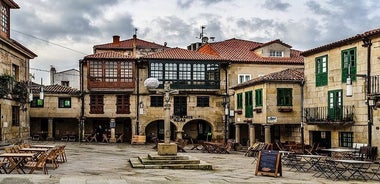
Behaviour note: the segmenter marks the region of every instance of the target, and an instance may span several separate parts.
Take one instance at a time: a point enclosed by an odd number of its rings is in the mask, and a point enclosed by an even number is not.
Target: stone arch
[[[189,139],[196,140],[201,141],[199,140],[208,141],[206,140],[211,141],[211,140],[217,138],[213,135],[215,131],[215,130],[214,126],[209,122],[205,120],[201,119],[196,119],[189,121],[183,125],[183,139]],[[211,133],[211,136],[208,134]]]
[[[144,130],[145,134],[147,137],[147,142],[151,142],[152,137],[156,137],[160,140],[164,140],[164,120],[160,119],[158,120],[156,120],[152,121],[146,125]],[[170,138],[171,140],[175,140],[176,138],[177,126],[172,122],[170,122],[170,126],[171,134]]]

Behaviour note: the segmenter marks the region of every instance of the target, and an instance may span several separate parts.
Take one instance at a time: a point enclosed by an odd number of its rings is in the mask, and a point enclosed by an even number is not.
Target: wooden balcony
[[[324,125],[341,126],[350,125],[354,123],[353,117],[354,113],[354,106],[344,106],[340,108],[328,109],[328,107],[314,107],[304,108],[305,122],[306,123],[310,125]]]

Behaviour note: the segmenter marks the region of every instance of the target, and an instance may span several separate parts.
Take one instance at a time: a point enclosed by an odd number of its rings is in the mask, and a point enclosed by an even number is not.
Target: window
[[[20,107],[18,106],[12,106],[12,126],[19,126],[20,120],[20,113],[19,115]]]
[[[64,86],[69,87],[69,81],[61,81],[61,85]]]
[[[44,107],[44,101],[43,99],[39,99],[39,97],[33,97],[33,101],[32,99],[30,106],[32,108],[40,108]]]
[[[14,64],[12,64],[12,75],[16,81],[19,81],[19,66],[18,66]]]
[[[104,99],[103,95],[90,95],[90,113],[93,114],[103,114],[104,112],[103,108],[104,104]]]
[[[255,106],[258,107],[262,107],[263,103],[262,94],[262,89],[259,89],[255,90]]]
[[[1,12],[0,27],[1,35],[7,37],[9,37],[9,10],[10,8],[3,2],[5,1],[1,1],[0,3],[1,7]]]
[[[344,91],[340,90],[330,90],[332,91],[328,91],[328,119],[330,120],[337,121],[342,120],[343,116],[343,112],[342,93]]]
[[[130,99],[129,95],[118,95],[116,96],[117,98],[116,105],[117,109],[116,112],[118,114],[129,114],[130,112]]]
[[[164,82],[171,82],[171,88],[176,89],[200,89],[204,88],[211,89],[220,89],[220,67],[219,63],[207,63],[209,64],[189,62],[179,61],[171,62],[173,61],[150,61],[149,76],[156,78],[160,81],[161,88]]]
[[[277,106],[292,106],[292,88],[278,88],[277,91]]]
[[[325,56],[317,57],[315,60],[316,73],[315,71],[316,79],[316,86],[323,86],[327,85],[328,81],[328,62],[327,64],[328,57],[326,54]]]
[[[283,52],[282,51],[274,50],[270,50],[270,56],[273,57],[283,57]]]
[[[239,74],[238,77],[238,84],[251,80],[251,75],[249,74]]]
[[[342,147],[352,147],[353,145],[353,133],[351,132],[340,132],[339,137],[339,146]]]
[[[237,109],[242,109],[243,107],[243,94],[242,93],[238,93],[237,96]]]
[[[245,117],[248,118],[252,118],[253,116],[253,106],[252,91],[247,91],[249,92],[245,92]]]
[[[150,97],[151,107],[163,107],[163,96],[152,96]]]
[[[209,96],[197,96],[197,107],[209,107]]]
[[[91,81],[106,82],[113,82],[111,83],[121,82],[125,83],[126,82],[133,82],[133,67],[132,62],[124,61],[90,61],[89,64],[89,77]]]
[[[59,98],[58,101],[58,107],[61,108],[71,108],[71,98]]]
[[[343,50],[341,54],[342,60],[342,82],[345,83],[348,76],[350,76],[353,82],[354,81],[356,80],[356,59],[357,61],[356,52],[356,48],[350,48],[352,49]]]

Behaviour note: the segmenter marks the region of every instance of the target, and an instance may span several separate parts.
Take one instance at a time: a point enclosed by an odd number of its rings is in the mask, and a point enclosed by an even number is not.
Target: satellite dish
[[[159,86],[159,82],[157,78],[147,78],[144,82],[144,86],[148,88],[149,89],[154,89],[158,87]]]

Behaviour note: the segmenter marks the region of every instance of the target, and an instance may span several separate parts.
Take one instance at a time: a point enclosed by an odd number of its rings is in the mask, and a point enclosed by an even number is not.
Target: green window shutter
[[[344,49],[341,53],[342,67],[342,81],[344,84],[347,80],[349,73],[352,81],[356,81],[357,62],[357,59],[356,48],[357,47],[345,50]]]
[[[70,107],[71,105],[71,101],[69,100],[65,100],[64,103],[65,108],[66,107]]]
[[[245,92],[245,117],[248,118],[252,118],[253,116],[253,106],[252,91],[247,91],[249,92]]]
[[[43,100],[42,99],[38,99],[37,102],[37,106],[41,107],[42,105],[43,107]]]
[[[256,107],[259,107],[263,105],[262,102],[263,98],[262,100],[262,89],[259,89],[255,90],[255,103]]]
[[[292,88],[278,88],[277,91],[277,106],[292,106]]]
[[[326,54],[325,56],[317,57],[315,60],[315,68],[316,82],[316,86],[323,86],[327,85],[328,81],[328,57]]]
[[[237,96],[237,109],[242,109],[243,107],[243,97],[242,99],[243,95],[242,93],[238,93]]]

